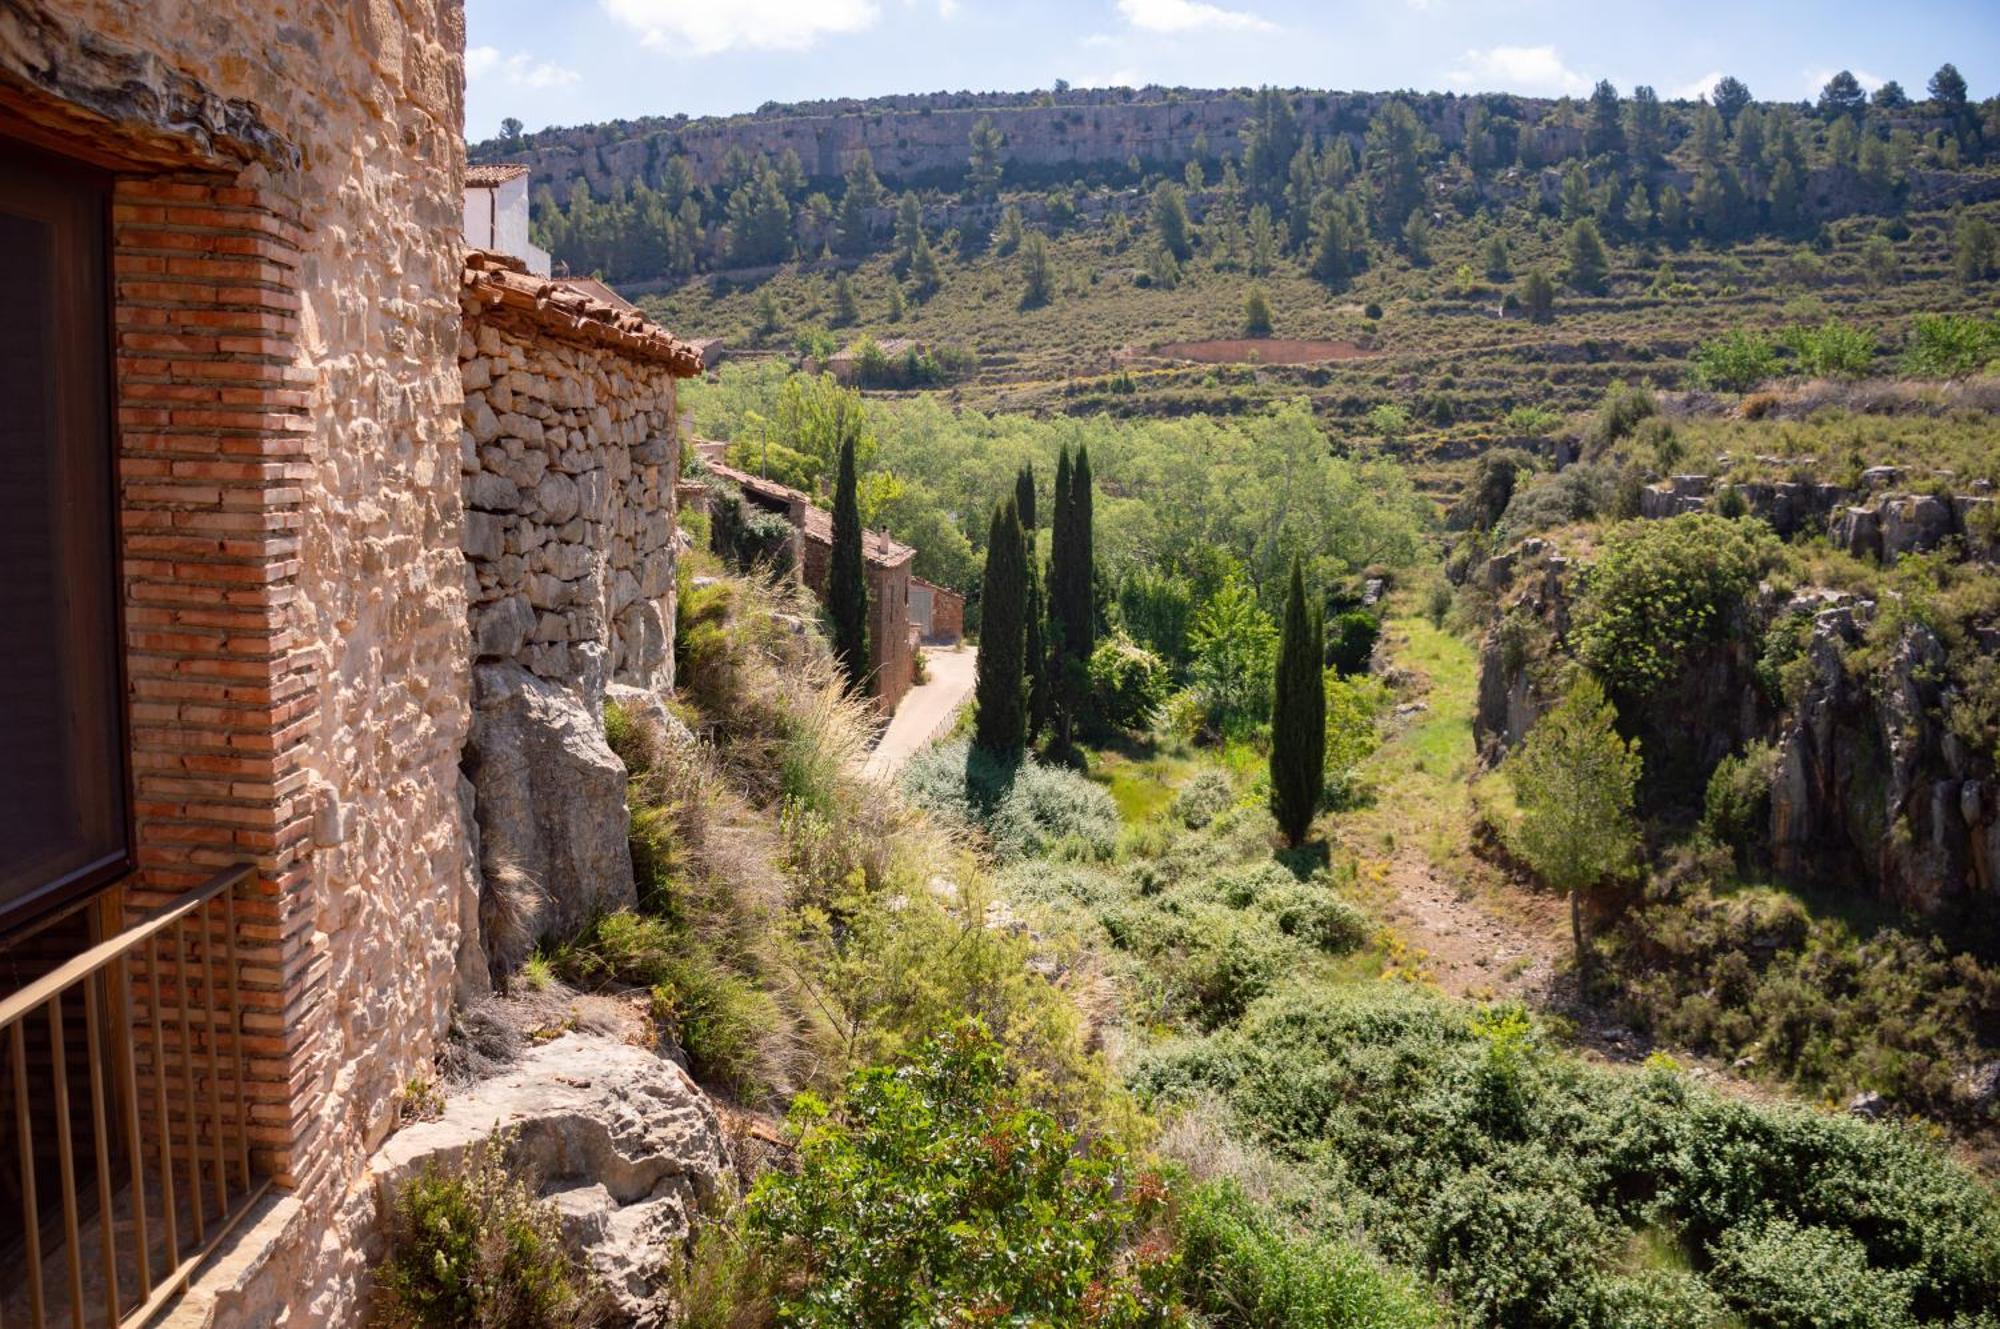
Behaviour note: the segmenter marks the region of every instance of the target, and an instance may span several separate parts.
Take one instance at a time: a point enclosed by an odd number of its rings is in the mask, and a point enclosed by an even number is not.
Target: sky
[[[495,135],[503,117],[518,117],[529,129],[639,116],[743,113],[765,102],[949,90],[1018,91],[1050,87],[1059,78],[1077,86],[1296,86],[1344,90],[1502,91],[1533,95],[1583,94],[1602,76],[1626,91],[1648,82],[1664,97],[1694,97],[1726,72],[1743,79],[1760,99],[1807,99],[1836,69],[1849,68],[1869,87],[1894,78],[1916,97],[1939,63],[1954,62],[1979,98],[2000,90],[2000,23],[1993,0],[1375,0],[674,0],[468,0],[468,137]]]

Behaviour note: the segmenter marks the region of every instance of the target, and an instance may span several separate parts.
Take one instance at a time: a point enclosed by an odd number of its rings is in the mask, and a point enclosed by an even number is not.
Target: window
[[[8,311],[0,326],[0,597],[7,641],[0,657],[0,928],[104,884],[127,868],[130,857],[116,585],[113,460],[110,428],[105,240],[106,180],[79,167],[0,142],[0,288]]]

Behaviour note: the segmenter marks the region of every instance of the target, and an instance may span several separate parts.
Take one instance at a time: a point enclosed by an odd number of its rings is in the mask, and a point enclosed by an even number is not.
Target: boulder
[[[497,1132],[509,1132],[508,1171],[560,1212],[566,1241],[611,1292],[621,1317],[645,1326],[667,1323],[669,1272],[685,1257],[694,1222],[704,1208],[734,1187],[734,1169],[714,1106],[679,1066],[659,1054],[602,1035],[570,1033],[532,1049],[506,1071],[447,1098],[438,1119],[408,1125],[389,1139],[370,1162],[379,1214],[390,1213],[399,1187],[427,1167],[454,1168]]]
[[[477,665],[472,730],[466,747],[465,770],[474,787],[482,870],[490,884],[502,867],[517,870],[538,886],[545,900],[542,926],[553,935],[575,935],[596,915],[637,903],[627,835],[626,769],[605,743],[601,718],[602,673],[595,688],[574,690],[537,676],[514,662]]]

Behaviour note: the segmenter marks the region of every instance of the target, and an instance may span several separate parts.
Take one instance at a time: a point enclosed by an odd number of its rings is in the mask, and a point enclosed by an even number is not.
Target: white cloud
[[[468,81],[502,80],[510,87],[544,90],[569,86],[579,81],[581,76],[578,71],[537,59],[523,51],[505,57],[496,47],[484,45],[467,49],[465,57],[465,68]]]
[[[1141,88],[1149,82],[1134,68],[1120,68],[1104,72],[1079,74],[1069,80],[1072,86],[1080,88]]]
[[[607,15],[637,32],[644,46],[705,57],[734,49],[775,50],[804,50],[826,36],[858,32],[874,26],[882,13],[875,0],[725,0],[714,4],[704,0],[601,0]],[[940,5],[947,16],[957,4]]]
[[[1715,86],[1724,75],[1721,70],[1715,70],[1679,86],[1668,89],[1665,94],[1665,100],[1695,101],[1711,95]]]
[[[1549,95],[1582,94],[1592,87],[1591,81],[1564,65],[1554,46],[1498,46],[1483,50],[1467,50],[1443,76],[1446,83],[1459,91],[1500,92]]]
[[[1815,99],[1824,86],[1838,71],[1828,68],[1815,71],[1807,71],[1805,75],[1805,94]],[[1853,68],[1849,70],[1864,90],[1871,93],[1880,88],[1887,81],[1884,77],[1859,68]]]
[[[1118,10],[1133,27],[1154,33],[1177,34],[1206,30],[1271,32],[1276,25],[1249,11],[1227,9],[1197,0],[1118,0]]]

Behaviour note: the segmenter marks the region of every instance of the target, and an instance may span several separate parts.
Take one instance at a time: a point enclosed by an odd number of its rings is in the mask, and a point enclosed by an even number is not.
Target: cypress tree
[[[1027,739],[1032,746],[1049,721],[1052,703],[1048,659],[1046,590],[1037,560],[1034,475],[1031,464],[1024,464],[1016,474],[1015,501],[1023,530],[1027,584],[1025,670],[1027,675],[1029,700]]]
[[[1024,557],[1025,547],[1016,505],[1011,498],[997,505],[991,522],[982,590],[982,628],[977,659],[975,745],[1003,761],[1017,760],[1025,747],[1027,722],[1024,671],[1026,640],[1027,581]]]
[[[1024,670],[1027,676],[1028,705],[1027,718],[1027,741],[1033,744],[1050,723],[1054,704],[1047,625],[1047,599],[1043,578],[1036,564],[1033,529],[1024,529],[1024,572],[1026,581]]]
[[[858,506],[853,431],[845,431],[841,445],[832,519],[832,540],[825,602],[831,622],[834,653],[852,688],[858,691],[868,673],[867,616],[867,593],[863,560],[863,538]]]
[[[1272,708],[1272,738],[1269,762],[1271,810],[1289,846],[1298,847],[1309,833],[1322,791],[1324,779],[1326,705],[1323,671],[1324,631],[1322,616],[1307,604],[1300,564],[1295,558],[1283,626]]]
[[[1068,608],[1070,619],[1066,624],[1072,653],[1077,658],[1086,662],[1094,649],[1095,639],[1094,593],[1095,587],[1092,480],[1087,447],[1079,446],[1072,468],[1069,511],[1071,531],[1069,545],[1072,583]]]

